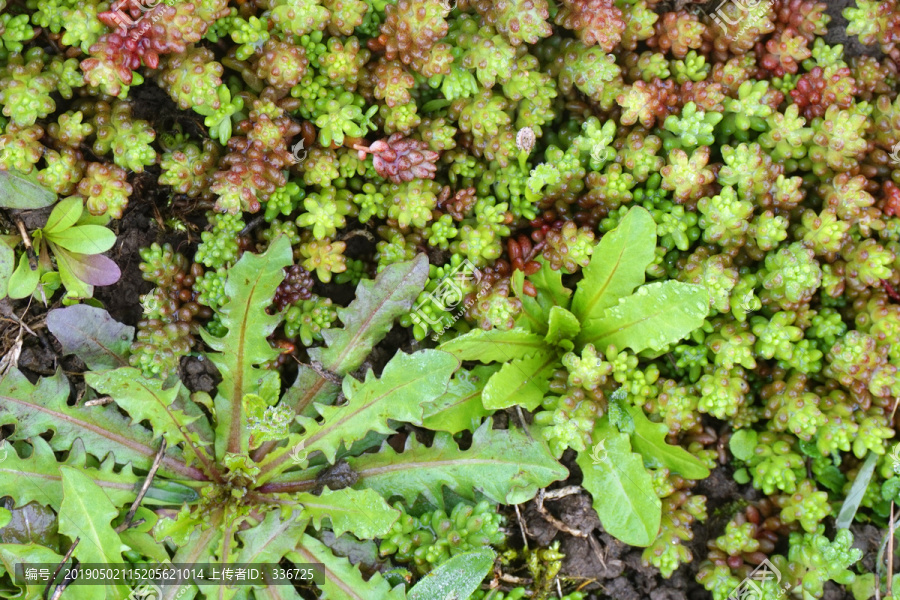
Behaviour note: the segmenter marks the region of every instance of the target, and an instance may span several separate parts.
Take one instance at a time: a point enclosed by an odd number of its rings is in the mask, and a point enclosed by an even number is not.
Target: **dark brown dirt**
[[[190,356],[183,358],[180,364],[180,379],[188,389],[192,392],[202,391],[210,394],[214,394],[217,386],[223,379],[216,368],[210,361],[205,359],[201,356],[198,357]]]
[[[155,220],[149,215],[150,211],[148,205],[141,206],[131,200],[130,204],[135,205],[135,209],[127,210],[118,227],[116,244],[108,254],[118,264],[123,276],[115,285],[95,288],[95,297],[100,300],[113,318],[121,322],[134,326],[141,317],[140,296],[150,291],[153,287],[150,283],[143,280],[138,266],[141,260],[139,250],[149,246],[158,240],[159,230]]]

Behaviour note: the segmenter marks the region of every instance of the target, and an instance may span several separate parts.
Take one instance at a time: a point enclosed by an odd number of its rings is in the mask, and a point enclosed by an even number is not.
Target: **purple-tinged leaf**
[[[53,251],[62,270],[63,266],[59,263],[65,263],[65,267],[78,279],[90,285],[101,286],[111,285],[118,281],[121,275],[120,269],[115,262],[103,255],[89,255],[73,253],[54,245]]]
[[[50,311],[47,316],[46,321],[48,328],[61,343],[64,354],[76,354],[90,369],[95,371],[128,366],[127,356],[134,333],[134,328],[115,321],[105,310],[81,304]]]

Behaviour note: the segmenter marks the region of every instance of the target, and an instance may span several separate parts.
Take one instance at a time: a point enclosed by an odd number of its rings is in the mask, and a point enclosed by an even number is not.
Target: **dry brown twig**
[[[152,465],[137,496],[129,510],[124,520],[120,525],[116,527],[116,531],[120,533],[124,531],[130,527],[135,514],[144,496],[148,490],[159,467],[167,446],[167,441],[163,438],[159,449],[155,457]]]
[[[80,537],[76,537],[69,549],[57,567],[44,591],[42,597],[46,600],[49,591],[52,585],[63,566],[71,557],[74,550],[80,542]],[[67,578],[55,589],[51,600],[57,600],[61,595],[72,579]]]

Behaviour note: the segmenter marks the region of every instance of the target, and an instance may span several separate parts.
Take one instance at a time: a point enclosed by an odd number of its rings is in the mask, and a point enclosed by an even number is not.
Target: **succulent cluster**
[[[722,600],[764,559],[777,566],[796,597],[822,598],[825,579],[849,586],[861,570],[846,527],[829,527],[858,477],[871,486],[856,492],[859,520],[885,525],[900,488],[888,456],[900,387],[900,92],[899,0],[859,0],[844,10],[848,35],[881,52],[852,57],[824,40],[832,17],[817,0],[724,3],[710,16],[693,3],[650,0],[191,0],[150,4],[135,0],[0,0],[0,173],[52,197],[31,206],[2,197],[5,209],[79,206],[33,231],[38,257],[23,224],[9,226],[0,242],[0,293],[44,300],[64,283],[70,303],[108,281],[80,262],[83,284],[67,278],[82,247],[65,228],[116,227],[136,205],[164,216],[176,214],[203,228],[197,245],[156,243],[141,251],[143,278],[151,283],[128,361],[146,377],[172,381],[184,357],[230,336],[230,302],[243,291],[228,274],[287,239],[289,259],[271,296],[260,301],[267,345],[252,368],[283,375],[310,363],[318,368],[341,327],[356,327],[344,299],[358,285],[357,308],[371,302],[371,279],[427,256],[414,304],[396,318],[418,349],[435,345],[465,362],[446,392],[441,418],[400,420],[450,436],[476,430],[495,410],[524,409],[529,432],[555,460],[573,452],[605,530],[644,550],[643,560],[669,579],[685,563],[702,560],[696,580]],[[406,565],[420,577],[464,553],[506,546],[499,502],[467,500],[418,511],[408,496],[389,510],[397,518],[378,542],[381,558]],[[688,544],[711,508],[695,483],[725,461],[733,463],[735,480],[762,497],[710,534],[708,557],[693,557]],[[319,427],[336,392],[326,400],[314,394],[283,420],[284,430]],[[601,491],[628,476],[635,515],[619,524]],[[271,389],[240,398],[260,424],[279,399]],[[253,479],[259,466],[229,450],[229,483]],[[515,587],[489,597],[522,598],[525,589]],[[358,384],[345,382],[340,397],[352,397]]]

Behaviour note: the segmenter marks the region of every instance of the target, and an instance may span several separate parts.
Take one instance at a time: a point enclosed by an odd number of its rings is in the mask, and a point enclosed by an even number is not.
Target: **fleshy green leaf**
[[[31,270],[27,257],[24,252],[20,257],[18,266],[12,274],[9,280],[7,292],[11,299],[19,299],[24,298],[32,294],[36,289],[40,279],[40,271],[37,269]]]
[[[49,206],[55,203],[58,195],[40,185],[24,174],[16,170],[0,170],[0,207],[11,209],[37,209]]]
[[[656,351],[664,350],[668,344],[681,340],[702,325],[709,310],[708,292],[701,286],[671,280],[664,282],[656,282],[643,286],[634,294],[620,300],[618,305],[607,309],[602,318],[591,320],[585,325],[578,341],[582,344],[592,343],[599,348],[604,348],[613,343],[618,349],[629,348],[637,352],[650,348]]]
[[[84,473],[71,467],[64,466],[60,468],[62,476],[63,498],[59,512],[59,532],[67,536],[71,539],[80,538],[80,542],[73,552],[73,556],[81,562],[96,563],[124,563],[121,553],[121,540],[110,523],[118,514],[117,508],[100,487],[96,484]],[[89,586],[96,589],[95,598],[102,599],[108,597],[123,597],[128,595],[127,586]]]
[[[76,354],[91,370],[100,370],[128,366],[128,356],[135,329],[114,320],[106,310],[83,304],[79,304],[63,308],[51,310],[46,319],[48,329],[60,342],[64,354]]]
[[[409,600],[461,600],[469,598],[478,587],[492,569],[496,554],[489,548],[483,548],[454,556],[430,572],[411,589],[408,596]]]
[[[754,456],[754,452],[757,445],[758,436],[756,431],[752,429],[740,429],[732,434],[729,441],[729,447],[733,455],[738,459],[747,462]]]
[[[73,196],[58,202],[51,212],[46,224],[42,229],[43,233],[48,236],[60,232],[73,226],[81,216],[84,208],[83,199],[79,196]]]
[[[368,580],[364,579],[360,571],[345,558],[336,557],[327,546],[308,535],[304,535],[295,551],[287,554],[287,558],[295,563],[322,563],[318,567],[326,579],[320,587],[320,600],[404,600],[406,595],[401,584],[392,589],[379,572],[375,572]]]
[[[348,447],[354,442],[363,438],[369,432],[390,433],[394,431],[387,420],[420,424],[424,416],[424,405],[439,397],[446,391],[450,378],[460,363],[450,354],[436,350],[424,350],[411,355],[400,352],[384,367],[380,380],[369,371],[364,382],[348,385],[345,379],[344,393],[348,401],[344,406],[315,406],[324,420],[320,422],[304,417],[298,417],[299,422],[306,428],[305,446],[308,451],[321,450],[331,463],[342,443]]]
[[[284,278],[283,268],[290,265],[292,258],[290,242],[285,236],[279,236],[263,254],[245,253],[229,271],[225,286],[225,295],[229,300],[218,312],[227,331],[224,337],[218,338],[201,328],[201,337],[215,352],[207,354],[223,378],[214,401],[217,421],[215,446],[216,456],[221,460],[226,453],[247,453],[250,431],[246,424],[242,401],[246,394],[255,393],[264,370],[256,366],[276,358],[279,352],[272,348],[267,339],[281,321],[281,316],[267,314],[266,309],[270,306],[277,287]]]
[[[185,455],[191,460],[198,460],[207,465],[210,458],[205,448],[212,442],[211,436],[202,440],[199,431],[210,432],[209,424],[199,429],[193,426],[195,421],[205,418],[199,414],[189,416],[177,407],[175,402],[183,388],[179,380],[173,386],[163,390],[163,381],[145,378],[140,370],[130,367],[123,367],[115,370],[85,372],[85,382],[102,394],[108,394],[115,400],[116,404],[128,413],[135,422],[148,421],[156,436],[164,437],[169,445],[183,444]]]
[[[106,227],[98,225],[80,225],[66,228],[51,235],[45,231],[45,237],[50,241],[71,252],[90,255],[103,253],[110,249],[115,244],[116,236],[111,230]]]
[[[626,215],[615,229],[605,234],[593,252],[590,264],[583,270],[584,276],[574,295],[571,310],[582,323],[602,316],[605,309],[613,306],[645,281],[645,270],[654,260],[656,243],[656,225],[648,210],[635,206]]]
[[[16,264],[14,250],[4,242],[0,241],[0,299],[5,298],[8,293],[9,281],[14,271]]]
[[[428,276],[428,259],[423,253],[413,260],[389,265],[373,280],[362,280],[357,288],[355,299],[348,307],[336,310],[344,328],[330,329],[321,332],[328,348],[313,348],[308,351],[312,359],[321,363],[328,371],[344,376],[360,366],[374,347],[390,330],[396,318],[409,312],[416,298],[424,287]]]
[[[304,516],[310,517],[316,528],[321,530],[323,517],[330,519],[333,532],[338,537],[347,530],[360,539],[370,539],[386,535],[400,515],[399,511],[391,507],[379,494],[372,490],[357,490],[348,488],[332,491],[326,487],[321,494],[301,493],[293,495],[291,498],[303,506]]]
[[[549,387],[549,378],[560,363],[556,351],[544,353],[539,352],[529,357],[512,360],[503,365],[499,372],[492,376],[482,392],[482,399],[485,409],[498,410],[518,404],[532,411],[538,407]]]
[[[518,328],[505,331],[496,329],[492,330],[475,329],[440,345],[440,349],[452,354],[461,360],[477,360],[484,363],[497,362],[507,362],[513,359],[531,355],[538,351],[545,353],[554,352],[543,341],[541,336]]]
[[[628,436],[619,432],[610,426],[607,418],[602,418],[595,427],[594,438],[597,442],[592,452],[580,452],[575,459],[583,473],[583,487],[591,493],[594,507],[606,531],[626,544],[643,547],[650,545],[657,537],[661,521],[661,502],[655,493],[650,475],[644,467],[640,456],[632,452]]]
[[[414,502],[419,494],[423,494],[428,501],[437,506],[444,507],[442,486],[446,485],[468,500],[474,500],[476,488],[493,501],[504,504],[518,504],[530,500],[540,488],[567,477],[568,470],[556,461],[545,443],[529,438],[524,432],[515,429],[493,430],[490,418],[473,434],[471,445],[467,450],[461,450],[449,434],[437,433],[431,448],[420,444],[411,435],[403,452],[397,453],[386,443],[379,452],[348,459],[349,464],[359,476],[357,485],[373,489],[383,496],[400,495],[409,503]]]
[[[668,433],[668,427],[661,423],[654,423],[649,420],[641,408],[626,403],[626,409],[633,420],[634,432],[630,435],[633,448],[643,456],[645,462],[649,463],[654,467],[666,467],[672,472],[678,474],[687,479],[699,480],[707,477],[711,474],[704,464],[698,459],[679,446],[667,444],[665,440]]]
[[[457,371],[446,392],[425,408],[424,428],[434,431],[444,431],[455,434],[465,430],[474,431],[478,428],[485,417],[490,415],[491,411],[484,409],[482,402],[482,391],[489,378],[499,370],[499,366],[478,366],[470,371],[464,370]]]
[[[566,341],[572,340],[577,336],[580,331],[580,324],[577,318],[569,311],[559,306],[554,306],[550,309],[548,323],[548,331],[545,337],[545,341],[549,344],[556,345]]]
[[[149,469],[157,452],[159,444],[150,432],[121,414],[116,406],[68,406],[69,384],[59,370],[54,376],[40,379],[33,386],[18,369],[11,369],[0,382],[0,424],[15,424],[15,430],[10,437],[15,440],[31,438],[50,431],[55,432],[49,443],[54,450],[63,451],[70,450],[75,440],[79,437],[92,454],[101,458],[111,451],[120,465],[131,462],[135,468]],[[160,472],[200,480],[204,479],[202,472],[183,463],[180,449],[169,447],[161,463]]]

